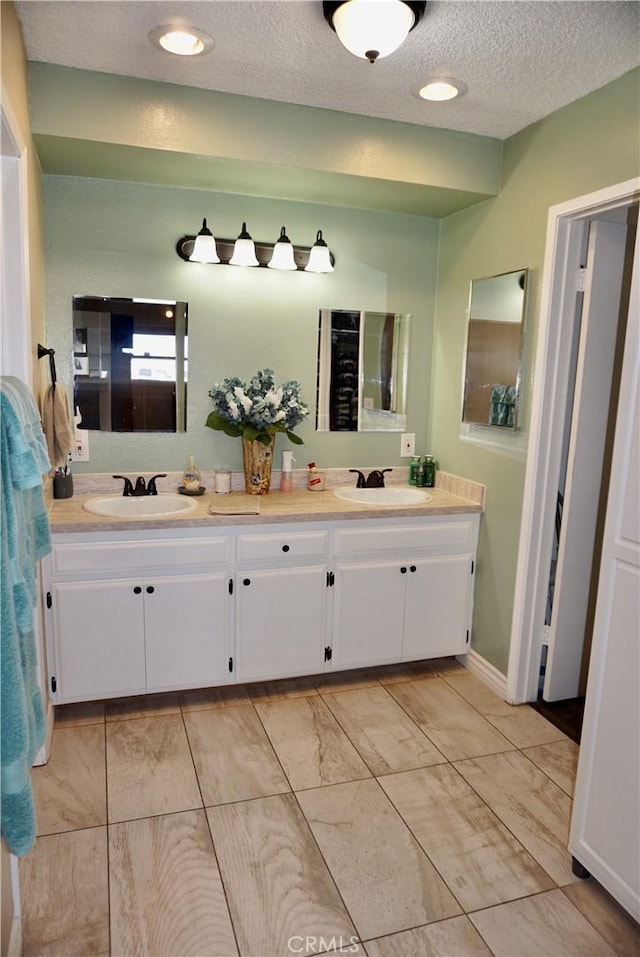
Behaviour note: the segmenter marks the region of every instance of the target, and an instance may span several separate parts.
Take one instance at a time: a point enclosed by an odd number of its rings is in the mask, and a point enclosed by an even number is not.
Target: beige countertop
[[[234,501],[246,501],[243,493],[235,492],[222,496],[210,491],[192,500],[197,507],[187,512],[171,516],[147,518],[114,518],[93,514],[83,508],[83,503],[93,495],[75,495],[70,499],[52,501],[49,514],[52,533],[95,531],[117,531],[133,529],[200,528],[224,526],[265,525],[292,522],[341,521],[357,519],[373,519],[421,517],[463,513],[482,513],[484,502],[461,496],[441,486],[426,490],[434,497],[428,503],[412,505],[376,507],[344,501],[336,497],[330,489],[320,491],[296,490],[287,494],[275,490],[264,496],[256,496],[259,500],[260,514],[209,514],[209,505],[232,508]]]

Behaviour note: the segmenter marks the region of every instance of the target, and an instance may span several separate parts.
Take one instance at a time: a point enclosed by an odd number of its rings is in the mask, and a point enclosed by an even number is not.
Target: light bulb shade
[[[281,270],[292,271],[297,269],[294,257],[294,252],[292,244],[286,234],[285,227],[283,226],[280,233],[280,237],[274,245],[272,257],[268,264],[269,268]]]
[[[346,0],[342,3],[324,3],[325,16],[348,51],[360,58],[367,59],[372,63],[391,54],[401,46],[424,12],[425,3],[414,3],[403,0]]]
[[[254,241],[246,229],[246,223],[242,223],[242,230],[235,243],[233,254],[228,264],[247,267],[259,266],[259,262],[256,256]]]
[[[203,221],[202,228],[195,238],[193,249],[189,257],[189,261],[203,263],[219,263],[220,261],[217,251],[215,238],[207,226],[206,217]]]
[[[334,267],[331,261],[330,252],[328,247],[322,236],[322,231],[318,230],[315,242],[310,251],[308,263],[305,267],[305,271],[319,273],[328,273],[333,272]]]

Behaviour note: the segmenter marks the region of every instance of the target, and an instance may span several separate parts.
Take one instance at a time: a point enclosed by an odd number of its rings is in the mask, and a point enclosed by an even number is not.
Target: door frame
[[[544,626],[557,497],[560,475],[565,415],[569,394],[572,340],[585,236],[589,221],[618,209],[630,206],[640,198],[640,176],[551,207],[549,211],[542,279],[541,300],[531,403],[531,417],[516,576],[507,683],[507,700],[514,704],[537,700],[541,652],[545,637]]]

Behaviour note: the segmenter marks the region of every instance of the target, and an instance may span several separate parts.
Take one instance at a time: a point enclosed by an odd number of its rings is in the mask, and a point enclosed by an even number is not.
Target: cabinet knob
[[[404,566],[403,565],[400,569],[401,574],[406,574],[407,572],[407,568]]]
[[[247,586],[250,585],[251,581],[249,578],[245,578],[244,580],[243,578],[243,585]]]
[[[140,586],[135,586],[133,589],[133,593],[137,595],[141,594],[142,592],[142,587]]]
[[[154,586],[147,586],[146,590],[147,594],[153,594],[155,590]]]
[[[290,546],[286,544],[282,546],[282,551],[286,553],[287,552],[290,550]]]
[[[415,565],[411,565],[410,568],[410,572],[412,573],[416,572],[416,567]]]

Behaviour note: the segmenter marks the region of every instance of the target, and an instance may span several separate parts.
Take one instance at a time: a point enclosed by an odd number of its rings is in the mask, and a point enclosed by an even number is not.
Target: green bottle
[[[418,469],[420,462],[420,456],[414,456],[410,464],[409,469],[409,475],[408,484],[414,486],[416,485],[417,481],[417,477]]]

